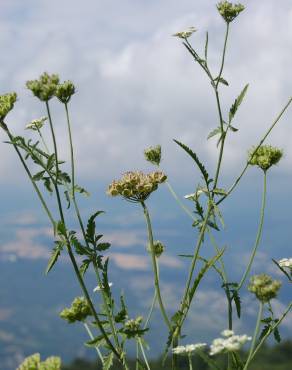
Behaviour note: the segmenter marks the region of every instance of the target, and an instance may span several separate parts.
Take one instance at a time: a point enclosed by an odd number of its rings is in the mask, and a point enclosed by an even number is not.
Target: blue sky
[[[82,200],[83,214],[89,215],[98,208],[107,211],[99,225],[108,240],[113,243],[112,268],[124,275],[136,298],[150,297],[152,286],[148,274],[150,267],[148,257],[144,250],[146,234],[142,212],[136,207],[104,195],[107,184],[124,172],[131,169],[153,170],[143,159],[143,148],[160,143],[163,149],[162,167],[180,196],[192,192],[201,178],[190,160],[173,142],[173,138],[179,139],[193,148],[205,162],[211,174],[214,170],[218,152],[214,140],[205,140],[208,134],[218,124],[214,98],[209,83],[178,40],[170,35],[192,25],[199,30],[190,38],[194,47],[203,50],[205,32],[209,30],[210,65],[213,70],[218,70],[224,35],[224,22],[217,13],[214,1],[109,1],[20,1],[14,0],[1,3],[0,42],[2,53],[0,61],[0,94],[16,90],[20,98],[6,120],[14,134],[27,134],[23,129],[26,123],[45,114],[44,107],[24,88],[26,80],[36,78],[44,71],[59,73],[62,80],[70,79],[76,84],[77,92],[70,105],[76,150],[78,183],[87,187],[92,194],[90,200]],[[224,76],[229,82],[229,87],[221,86],[224,115],[245,84],[250,83],[249,90],[233,124],[241,130],[227,139],[220,186],[228,188],[245,164],[247,149],[258,141],[291,95],[291,54],[292,11],[290,1],[282,0],[280,6],[271,0],[256,2],[244,1],[246,9],[231,26]],[[26,260],[45,266],[51,245],[52,234],[13,151],[8,145],[0,144],[0,200],[0,261],[6,264]],[[290,109],[273,132],[267,142],[284,149],[284,157],[280,164],[269,172],[267,216],[260,253],[255,263],[254,272],[266,271],[278,275],[269,259],[288,257],[291,249],[290,211],[292,150],[291,141],[291,125],[292,109]],[[223,207],[227,227],[219,238],[221,245],[228,245],[227,261],[230,265],[230,274],[238,276],[254,240],[260,206],[262,176],[258,170],[250,169],[242,183]],[[189,219],[178,208],[164,187],[149,201],[158,240],[165,238],[168,245],[167,253],[161,261],[164,294],[168,297],[170,307],[178,302],[175,270],[182,281],[187,262],[177,257],[178,251],[190,252],[195,238]],[[200,299],[193,311],[192,320],[194,327],[203,323],[198,332],[214,334],[225,324],[222,296],[213,286],[215,280],[211,276],[200,293]],[[53,101],[52,108],[62,159],[69,159],[69,155],[64,113],[58,103]],[[285,288],[284,293],[276,303],[279,313],[290,296]],[[213,318],[208,322],[195,319],[208,305],[210,312],[205,316]],[[238,324],[238,330],[249,329],[249,324]],[[0,301],[0,319],[6,307]],[[251,302],[249,322],[254,314]],[[4,132],[0,132],[0,142],[5,140]],[[141,278],[131,279],[136,272]]]

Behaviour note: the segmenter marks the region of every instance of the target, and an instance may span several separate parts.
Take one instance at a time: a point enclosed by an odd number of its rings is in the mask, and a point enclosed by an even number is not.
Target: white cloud
[[[205,138],[208,132],[217,125],[217,116],[214,99],[208,83],[199,68],[194,66],[191,58],[177,40],[170,36],[173,32],[194,24],[199,30],[192,38],[193,45],[203,45],[205,30],[210,29],[210,63],[215,70],[223,41],[224,24],[217,14],[214,1],[181,2],[146,2],[138,3],[128,0],[121,6],[112,1],[104,2],[87,1],[86,4],[53,1],[36,3],[32,1],[26,2],[25,10],[21,1],[6,2],[1,27],[1,39],[3,47],[12,52],[4,54],[0,78],[2,89],[20,91],[20,99],[9,119],[13,131],[44,111],[23,87],[26,80],[37,76],[44,70],[60,73],[64,79],[70,78],[76,82],[79,94],[72,100],[72,112],[79,172],[85,178],[110,178],[130,168],[144,167],[142,151],[145,146],[159,142],[164,148],[164,168],[178,179],[192,171],[191,163],[171,141],[174,136],[192,146],[208,162],[215,161],[217,151],[214,141],[206,142]],[[227,143],[224,167],[226,172],[238,171],[239,163],[244,163],[247,148],[258,140],[290,95],[288,73],[290,66],[289,30],[292,26],[292,15],[288,1],[283,1],[280,8],[271,0],[259,3],[246,0],[247,9],[232,26],[224,76],[230,81],[230,89],[222,88],[224,104],[229,106],[246,82],[251,82],[250,90],[235,123],[242,131],[233,135],[231,143]],[[289,113],[272,136],[274,143],[284,148],[286,153],[282,168],[291,166],[291,148],[289,140]],[[9,167],[16,168],[16,157],[7,146],[1,145],[0,150],[1,156],[7,159],[0,164],[1,178],[5,174],[4,181],[10,182],[19,177],[20,171],[11,171]],[[63,112],[54,104],[53,115],[58,122],[57,133],[59,143],[67,145]],[[66,146],[62,145],[61,156],[67,159]]]

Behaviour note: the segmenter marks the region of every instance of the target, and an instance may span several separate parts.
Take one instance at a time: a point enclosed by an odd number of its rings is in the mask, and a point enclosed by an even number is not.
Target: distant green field
[[[280,344],[271,347],[265,346],[259,353],[250,367],[250,370],[292,370],[292,341],[286,341]],[[76,359],[71,365],[63,367],[63,370],[95,370],[102,369],[101,365],[98,367],[96,363],[89,362],[81,359]],[[194,357],[193,364],[195,370],[209,370],[209,368],[199,357]],[[150,362],[151,370],[171,369],[170,362],[167,362],[163,368],[160,360]],[[180,370],[187,370],[188,368],[187,362],[181,357]],[[225,368],[222,359],[218,358],[218,362],[221,366],[222,370]],[[135,362],[133,361],[129,364],[131,370],[135,370]],[[114,369],[116,370],[120,369],[119,365],[115,365]]]

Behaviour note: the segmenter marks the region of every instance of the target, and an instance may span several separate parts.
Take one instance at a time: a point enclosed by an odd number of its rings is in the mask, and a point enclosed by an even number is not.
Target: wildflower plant
[[[228,110],[224,109],[221,103],[222,86],[228,87],[229,83],[224,76],[224,70],[230,25],[244,10],[244,5],[221,1],[217,6],[218,12],[225,22],[226,28],[218,71],[211,69],[208,58],[209,36],[207,32],[203,55],[189,41],[190,37],[196,35],[196,29],[192,27],[174,34],[181,41],[183,46],[209,80],[218,114],[218,124],[211,131],[207,139],[217,138],[218,157],[212,175],[195,151],[175,138],[174,143],[187,154],[201,174],[201,180],[186,198],[190,206],[186,206],[174,190],[161,166],[162,150],[160,145],[149,147],[144,152],[145,159],[155,167],[155,171],[148,173],[137,171],[126,171],[119,180],[114,180],[108,185],[107,194],[111,197],[120,197],[139,207],[144,215],[148,238],[145,253],[149,253],[153,274],[153,298],[148,314],[144,312],[133,318],[123,293],[117,300],[111,289],[112,284],[109,278],[109,258],[107,253],[111,246],[98,229],[97,221],[104,211],[97,210],[85,221],[79,208],[78,196],[89,196],[88,191],[76,183],[75,157],[71,124],[70,107],[77,90],[72,81],[61,82],[57,74],[44,73],[37,79],[28,81],[26,86],[45,108],[46,117],[31,121],[26,127],[31,135],[39,136],[37,140],[12,134],[17,125],[7,122],[9,113],[14,107],[18,96],[14,92],[0,96],[0,126],[7,136],[7,143],[14,149],[51,224],[54,234],[54,244],[46,272],[51,272],[62,253],[68,255],[82,295],[74,299],[70,307],[64,308],[60,315],[68,324],[81,323],[90,337],[85,345],[95,348],[104,370],[113,368],[115,359],[126,370],[128,370],[128,342],[135,341],[137,354],[136,368],[149,370],[150,366],[147,360],[145,334],[151,335],[151,320],[153,311],[158,309],[168,333],[164,346],[164,360],[168,354],[172,354],[172,370],[178,370],[177,358],[181,355],[187,355],[192,370],[192,355],[197,354],[213,369],[219,370],[215,356],[220,353],[227,356],[228,364],[227,369],[247,370],[251,362],[268,337],[273,334],[276,340],[280,340],[279,326],[291,309],[291,302],[278,318],[273,311],[273,299],[279,294],[281,283],[264,273],[250,278],[250,273],[262,236],[266,204],[267,178],[272,166],[278,164],[283,154],[282,150],[264,143],[292,102],[292,97],[264,133],[260,141],[249,151],[241,172],[228,188],[223,187],[221,181],[226,140],[238,133],[236,115],[246,96],[249,85],[245,85]],[[164,185],[191,219],[190,224],[196,231],[195,248],[187,255],[189,267],[179,305],[171,316],[161,291],[159,259],[162,253],[167,253],[164,244],[155,238],[148,206],[148,199],[154,191],[159,191]],[[219,232],[225,225],[221,205],[233,192],[251,166],[256,166],[263,170],[263,183],[262,202],[257,233],[246,265],[239,280],[230,276],[224,261],[225,248],[220,248],[213,231]],[[214,340],[209,347],[204,343],[183,345],[185,323],[202,280],[211,270],[215,271],[226,297],[227,329],[222,332],[222,337]],[[248,289],[260,306],[253,335],[236,335],[233,330],[235,316],[239,320],[244,319],[240,296],[249,278],[250,282]],[[69,141],[70,165],[69,174],[65,168],[65,163],[59,156],[59,150],[50,103],[52,99],[57,99],[64,109]],[[19,368],[58,370],[59,360],[47,360],[42,364],[39,355],[32,355]],[[279,261],[272,260],[291,283],[291,259],[286,258]],[[93,291],[88,289],[84,278],[89,269],[95,274],[97,286]],[[66,208],[74,214],[78,222],[78,230],[69,229]],[[239,348],[250,343],[247,360],[241,358]],[[204,250],[208,241],[214,248],[213,255],[206,257]],[[47,124],[50,132],[49,138],[42,135],[43,124]],[[45,192],[51,193],[50,203],[45,196]]]

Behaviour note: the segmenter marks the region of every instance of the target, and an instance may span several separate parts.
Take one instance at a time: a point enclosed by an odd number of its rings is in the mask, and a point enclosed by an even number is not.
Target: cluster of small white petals
[[[198,343],[194,344],[190,344],[185,346],[180,346],[173,348],[172,352],[175,354],[180,355],[189,355],[201,349],[207,345],[206,343]]]
[[[223,338],[218,338],[214,339],[210,347],[210,356],[215,355],[221,353],[232,351],[238,351],[246,342],[251,340],[252,338],[246,335],[235,335],[233,331],[229,330],[224,330],[221,334],[225,337]]]
[[[44,123],[47,119],[47,117],[41,117],[41,118],[33,120],[29,123],[26,125],[26,129],[27,129],[36,130],[34,131],[41,129],[43,127]]]
[[[189,28],[183,31],[178,32],[174,34],[173,35],[173,36],[178,37],[184,39],[186,39],[190,37],[193,33],[197,31],[195,27],[189,27]]]
[[[278,261],[279,266],[283,268],[287,268],[292,269],[292,258],[284,258]]]

